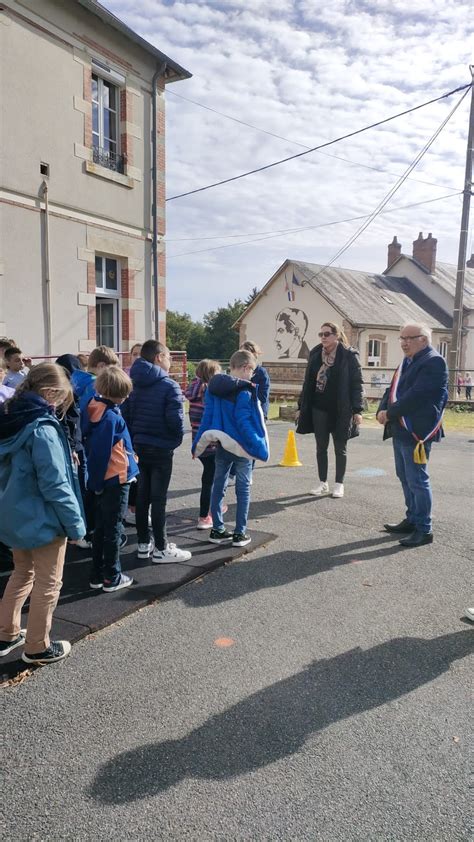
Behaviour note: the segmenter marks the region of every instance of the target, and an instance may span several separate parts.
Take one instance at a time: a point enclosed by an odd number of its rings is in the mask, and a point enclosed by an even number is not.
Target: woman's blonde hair
[[[45,390],[53,390],[59,393],[60,398],[56,406],[58,412],[65,414],[74,401],[73,392],[69,378],[64,368],[54,363],[40,363],[30,369],[28,374],[16,391],[12,400],[23,393],[30,391],[40,395]]]
[[[202,359],[199,363],[196,369],[196,376],[200,378],[203,382],[207,384],[213,376],[221,371],[221,367],[219,362],[215,360],[211,359]]]
[[[338,340],[345,348],[349,348],[350,344],[344,332],[341,327],[337,324],[329,321],[323,323],[321,327],[329,327],[332,333],[336,336]]]
[[[253,354],[256,358],[260,356],[262,352],[260,347],[253,341],[248,340],[244,342],[240,345],[240,350],[246,350]]]

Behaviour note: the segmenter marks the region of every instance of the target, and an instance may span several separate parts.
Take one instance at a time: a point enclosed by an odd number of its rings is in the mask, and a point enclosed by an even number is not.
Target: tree
[[[168,310],[166,316],[166,342],[168,347],[174,351],[183,351],[187,350],[189,339],[195,326],[189,314],[181,314],[174,311]]]
[[[246,308],[256,299],[259,294],[259,291],[257,287],[254,287],[246,298],[244,303]]]
[[[233,303],[229,303],[226,307],[219,308],[206,314],[203,319],[206,342],[206,355],[213,358],[221,360],[228,360],[230,357],[239,346],[239,337],[238,332],[232,329],[234,322],[241,316],[245,309],[245,304],[240,299],[236,299]]]
[[[207,347],[207,339],[204,327],[201,322],[193,323],[193,327],[188,340],[187,349],[186,347],[188,359],[195,360],[200,360],[208,356]]]

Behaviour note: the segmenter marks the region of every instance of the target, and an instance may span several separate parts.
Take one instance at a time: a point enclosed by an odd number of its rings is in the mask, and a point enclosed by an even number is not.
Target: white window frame
[[[114,322],[113,326],[114,330],[114,335],[113,348],[116,352],[120,350],[121,322],[120,316],[121,314],[120,301],[115,297],[111,297],[104,295],[96,295],[96,309],[99,302],[110,303],[113,305]],[[98,321],[96,324],[96,338],[97,344],[106,344],[101,341],[101,337],[98,336]]]
[[[447,340],[441,340],[438,344],[438,353],[443,357],[446,362],[448,358],[449,348],[449,346]]]
[[[99,258],[102,262],[102,275],[103,285],[99,288],[96,282],[96,295],[101,297],[110,298],[121,298],[121,268],[120,261],[115,257],[110,255],[96,254],[95,257],[95,263]],[[106,260],[113,260],[116,264],[117,270],[117,290],[111,289],[106,286]],[[97,272],[96,264],[95,266],[95,272]]]
[[[92,112],[97,102],[98,110],[98,132],[95,132],[93,122],[92,125],[92,147],[102,150],[106,153],[112,151],[117,161],[120,155],[120,87],[115,79],[111,78],[109,74],[101,70],[100,71],[93,66],[92,71],[92,79],[97,79],[98,95],[97,101],[92,98]],[[116,94],[115,123],[115,150],[105,150],[104,119],[104,82],[108,82],[115,90]],[[108,109],[111,115],[113,113]]]
[[[367,358],[367,367],[380,367],[381,363],[382,351],[382,340],[378,339],[368,339]],[[375,343],[377,343],[379,347],[379,354],[375,354],[373,350],[376,350]],[[370,352],[372,348],[372,353]]]

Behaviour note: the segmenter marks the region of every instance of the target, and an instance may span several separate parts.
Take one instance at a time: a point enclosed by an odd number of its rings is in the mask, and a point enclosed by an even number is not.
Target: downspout
[[[152,215],[152,262],[153,282],[154,304],[154,329],[155,339],[159,340],[159,307],[158,284],[158,257],[157,242],[158,234],[157,211],[157,105],[156,101],[157,91],[157,81],[165,72],[168,65],[164,61],[157,69],[152,80],[152,135],[151,139],[152,151],[152,201],[151,205]]]
[[[49,224],[49,211],[48,188],[47,182],[43,181],[41,186],[44,203],[44,249],[45,271],[46,312],[47,333],[46,342],[46,356],[51,356],[52,352],[52,324],[51,301],[51,288],[50,265],[50,247]]]

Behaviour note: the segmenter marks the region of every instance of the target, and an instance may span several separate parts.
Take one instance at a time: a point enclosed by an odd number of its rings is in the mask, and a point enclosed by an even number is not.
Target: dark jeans
[[[430,533],[432,529],[432,494],[428,469],[428,464],[418,464],[414,462],[414,452],[415,442],[393,437],[393,443],[396,473],[402,485],[406,506],[406,519],[423,533]],[[426,442],[424,446],[427,459],[429,461],[431,442]]]
[[[135,449],[139,460],[139,470],[136,506],[136,524],[139,543],[149,543],[150,535],[148,524],[148,512],[151,503],[152,526],[155,546],[159,551],[165,549],[167,545],[166,524],[166,511],[167,493],[172,473],[173,455],[173,450],[145,445],[137,445]]]
[[[203,466],[203,470],[202,474],[201,483],[200,506],[199,517],[203,518],[208,516],[210,509],[211,492],[214,478],[215,468],[215,452],[206,456],[200,457],[199,458]]]
[[[123,513],[127,505],[129,490],[129,484],[105,486],[103,491],[99,494],[95,494],[95,526],[93,537],[91,582],[102,582],[114,585],[118,583],[121,574],[120,553],[120,542],[122,531],[122,521]]]
[[[313,425],[316,441],[318,473],[321,482],[326,482],[328,474],[328,449],[330,434],[330,417],[328,413],[323,410],[317,409],[313,407],[312,411]],[[335,481],[338,483],[343,483],[346,469],[347,459],[347,441],[337,440],[332,432],[335,453],[336,467]]]

